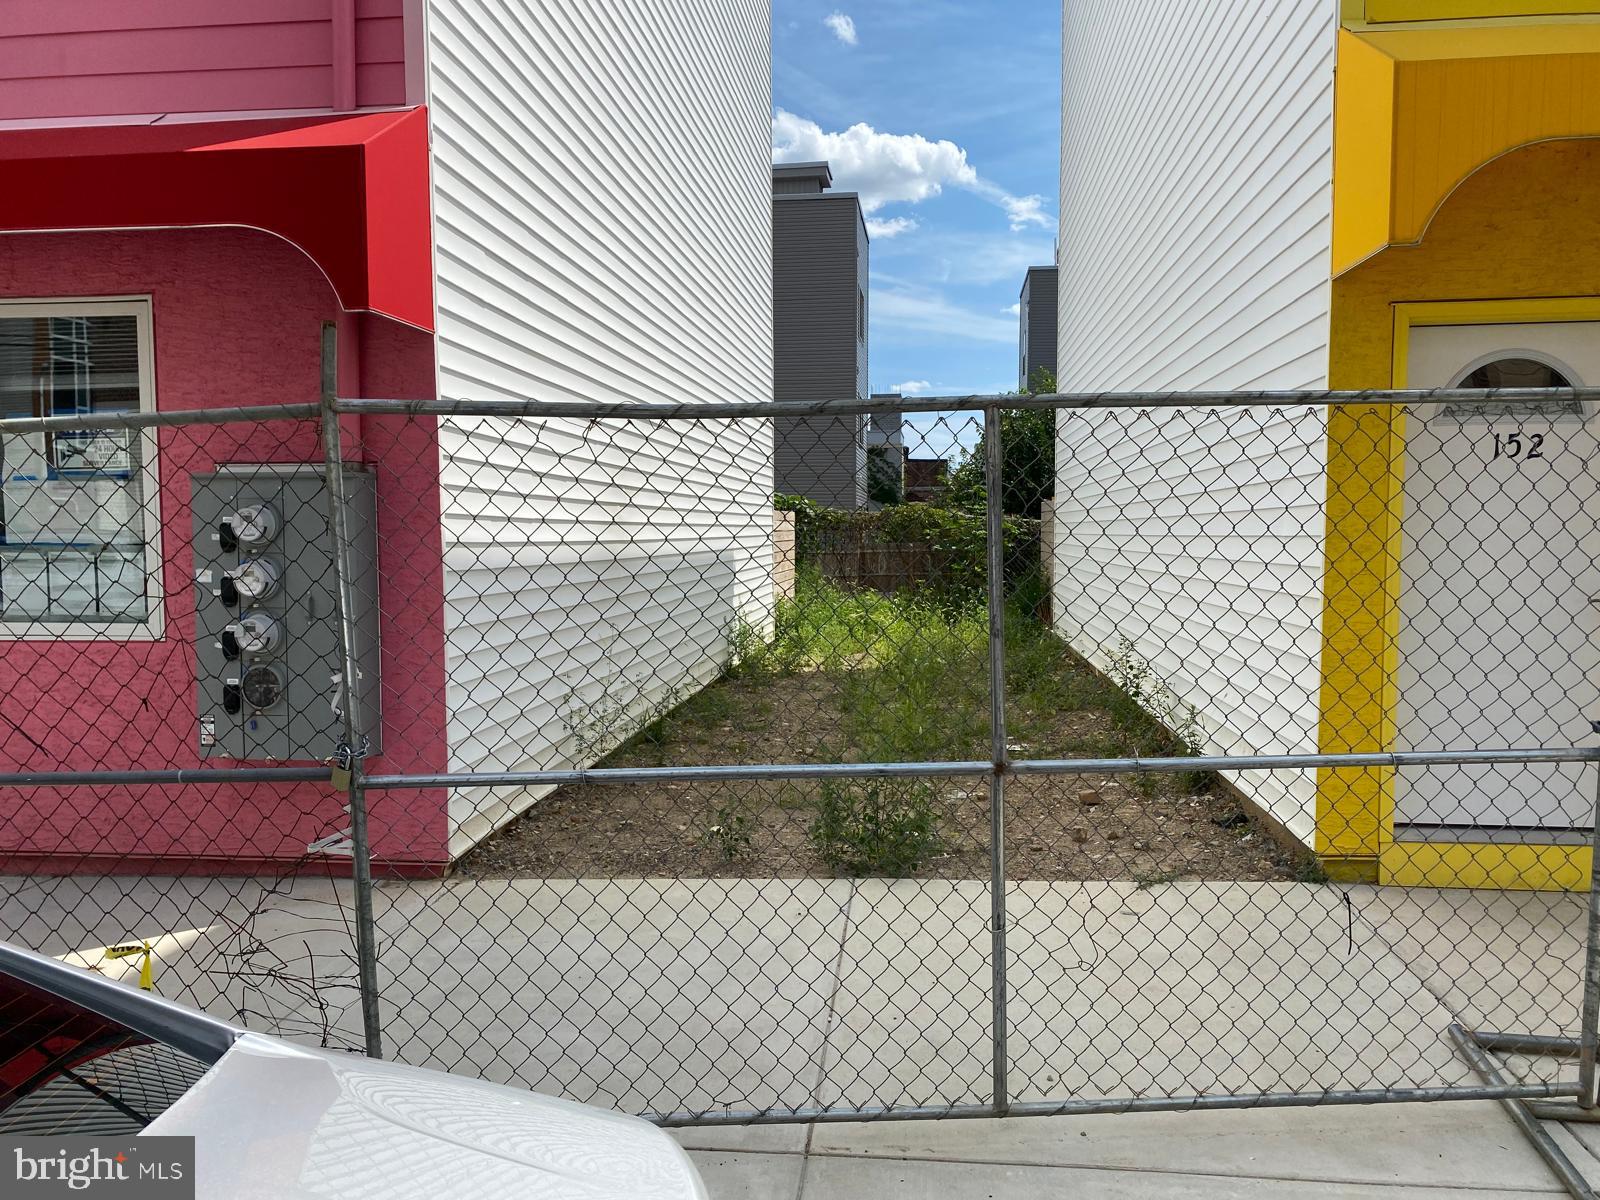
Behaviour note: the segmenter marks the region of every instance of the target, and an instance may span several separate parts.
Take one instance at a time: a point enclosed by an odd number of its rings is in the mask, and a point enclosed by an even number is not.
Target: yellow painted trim
[[[1389,750],[1394,746],[1397,689],[1401,532],[1403,510],[1404,414],[1396,408],[1341,406],[1330,409],[1319,749],[1327,753]],[[1315,850],[1333,876],[1441,886],[1560,887],[1556,870],[1575,848],[1394,842],[1394,769],[1390,768],[1324,768],[1318,772]],[[1401,389],[1408,385],[1410,329],[1428,326],[1600,320],[1600,296],[1394,303],[1390,385]],[[1526,869],[1529,879],[1556,882],[1513,882]],[[1474,867],[1473,850],[1486,852]]]
[[[1335,93],[1333,185],[1332,272],[1335,277],[1383,248],[1389,241],[1394,189],[1395,61],[1359,38],[1341,29],[1338,36]]]
[[[1393,305],[1395,313],[1394,387],[1406,387],[1409,348],[1400,336],[1412,328],[1422,326],[1531,323],[1551,323],[1600,320],[1600,296],[1400,303]]]
[[[1380,855],[1378,881],[1384,885],[1562,891],[1588,890],[1593,850],[1587,845],[1541,845],[1478,843],[1391,842]]]
[[[1600,74],[1600,19],[1584,24],[1462,29],[1453,26],[1384,35],[1338,31],[1334,99],[1331,275],[1336,278],[1388,247],[1417,245],[1450,198],[1476,174],[1506,154],[1549,140],[1600,137],[1600,89],[1592,84]],[[1524,54],[1509,55],[1513,41]]]
[[[1417,229],[1403,240],[1394,240],[1391,245],[1406,247],[1416,247],[1421,245],[1434,221],[1442,212],[1458,191],[1470,181],[1471,177],[1499,160],[1539,145],[1564,141],[1590,141],[1600,136],[1596,135],[1555,135],[1539,138],[1508,147],[1473,167],[1469,173],[1456,181],[1438,198]]]
[[[1431,21],[1584,15],[1600,12],[1593,0],[1366,0],[1364,16],[1367,21],[1375,23],[1410,21]]]
[[[1345,23],[1345,30],[1390,57],[1402,62],[1466,59],[1487,59],[1600,52],[1600,18],[1586,16],[1563,18],[1532,18],[1489,22],[1422,22],[1374,25],[1362,23]]]
[[[1396,70],[1395,181],[1389,241],[1393,244],[1416,244],[1455,191],[1484,168],[1515,149],[1554,139],[1600,137],[1600,91],[1591,84],[1600,68],[1600,53],[1569,53],[1494,59],[1456,59],[1445,61],[1399,63]]]
[[[1396,690],[1403,414],[1392,406],[1337,406],[1329,411],[1323,631],[1318,746],[1325,753],[1386,751],[1393,746]],[[1393,831],[1393,768],[1325,768],[1318,770],[1315,850],[1336,878],[1375,879],[1378,859]]]

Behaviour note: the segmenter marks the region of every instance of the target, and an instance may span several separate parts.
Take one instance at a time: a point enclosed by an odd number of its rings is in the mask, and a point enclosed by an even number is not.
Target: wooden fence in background
[[[948,575],[949,553],[925,543],[887,543],[876,539],[865,529],[830,530],[816,549],[816,563],[823,577],[846,586],[865,588],[889,594],[941,583]]]

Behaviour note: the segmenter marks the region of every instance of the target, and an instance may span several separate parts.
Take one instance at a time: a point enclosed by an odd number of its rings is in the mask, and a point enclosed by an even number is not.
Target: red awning
[[[337,116],[189,123],[0,130],[0,231],[176,227],[228,225],[263,229],[290,240],[321,266],[346,309],[373,311],[431,331],[433,316],[426,112],[417,110]]]

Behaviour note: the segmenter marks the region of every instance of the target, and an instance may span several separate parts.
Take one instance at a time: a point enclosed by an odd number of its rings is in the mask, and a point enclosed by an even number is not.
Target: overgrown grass
[[[1147,681],[1143,689],[1118,685],[1094,670],[1059,638],[1025,610],[1008,613],[1007,646],[1008,730],[1017,741],[1043,743],[1055,757],[1181,757],[1199,753],[1198,728],[1188,713],[1179,710],[1170,697],[1162,698]],[[1108,729],[1087,739],[1055,736],[1061,714],[1088,710],[1103,712],[1109,719]],[[1190,793],[1206,791],[1215,780],[1208,771],[1184,772],[1172,777],[1177,789]],[[1157,786],[1156,776],[1138,777],[1147,786]],[[1151,693],[1158,695],[1152,714]],[[1138,675],[1138,668],[1132,668],[1125,675]]]
[[[989,755],[988,617],[977,602],[959,606],[913,593],[894,595],[839,587],[804,567],[798,575],[795,597],[779,604],[772,637],[766,640],[749,631],[735,631],[730,638],[731,667],[722,679],[684,698],[671,697],[618,752],[657,759],[680,735],[715,729],[730,752],[776,715],[761,685],[781,678],[808,675],[825,681],[832,721],[794,755],[845,761],[985,760]],[[1006,616],[1007,724],[1011,741],[1031,757],[1181,756],[1193,749],[1140,705],[1137,687],[1133,696],[1096,672],[1035,617],[1035,597],[1020,588]],[[1200,773],[1173,780],[1180,791],[1203,791],[1210,778]],[[1094,713],[1094,721],[1072,723],[1073,713]],[[1153,789],[1163,786],[1157,776],[1141,776]]]
[[[831,780],[823,782],[814,818],[807,836],[823,861],[840,873],[856,876],[907,876],[937,854],[942,846],[937,788],[924,779],[868,779],[864,780]]]
[[[685,732],[710,726],[715,726],[761,714],[758,710],[755,714],[726,688],[713,684],[686,695],[671,692],[640,718],[645,722],[606,758],[624,753],[648,752],[657,765],[666,765],[666,748]],[[627,718],[620,715],[612,718],[612,723],[619,723]],[[770,705],[764,705],[766,712],[770,712]]]
[[[990,747],[988,615],[980,603],[841,587],[802,567],[793,598],[780,603],[771,629],[730,629],[724,675],[693,694],[670,695],[644,718],[647,723],[606,759],[612,765],[702,761],[856,761],[987,760]],[[1039,590],[1017,587],[1006,621],[1006,723],[1014,754],[1034,758],[1097,758],[1182,756],[1196,751],[1198,730],[1155,672],[1129,649],[1101,674],[1038,619]],[[952,823],[961,820],[947,795],[925,781],[832,781],[818,788],[787,782],[764,794],[717,795],[695,819],[705,855],[721,865],[754,859],[770,833],[764,813],[785,809],[804,822],[807,842],[823,863],[844,874],[909,874],[960,848]],[[1199,773],[1122,775],[1120,782],[1156,800],[1177,802],[1207,790],[1216,781]],[[1152,866],[1140,886],[1164,883],[1167,877]],[[1313,879],[1315,867],[1300,867],[1301,877]]]
[[[989,728],[986,665],[988,626],[983,610],[971,605],[957,608],[909,593],[896,596],[839,587],[804,569],[797,579],[796,596],[780,604],[773,642],[741,659],[732,677],[750,679],[821,671],[836,687],[841,721],[830,749],[846,761],[898,761],[973,757],[987,744]]]
[[[988,633],[981,609],[951,610],[945,605],[909,592],[891,596],[868,590],[845,589],[823,579],[814,569],[801,568],[796,581],[796,595],[778,604],[775,634],[769,645],[755,647],[740,660],[738,675],[787,674],[802,670],[836,671],[890,666],[935,644],[960,655],[983,651]]]
[[[742,646],[731,678],[755,681],[805,672],[821,672],[836,686],[841,721],[836,744],[828,747],[845,760],[900,761],[987,758],[990,733],[987,612],[977,601],[959,607],[910,592],[892,596],[840,587],[803,568],[793,598],[780,604],[771,643]],[[1011,598],[1006,623],[1008,733],[1033,756],[1183,755],[1193,749],[1130,696],[1097,673],[1036,618],[1040,589],[1023,580]],[[1109,718],[1091,737],[1064,734],[1062,716],[1081,711],[1099,711]],[[1210,779],[1200,773],[1176,781],[1185,790],[1202,790]]]

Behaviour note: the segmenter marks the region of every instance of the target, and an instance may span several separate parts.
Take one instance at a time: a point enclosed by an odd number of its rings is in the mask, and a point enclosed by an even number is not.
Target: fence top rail
[[[682,420],[860,415],[874,413],[937,413],[1009,408],[1077,410],[1211,408],[1278,408],[1348,406],[1411,406],[1427,404],[1569,406],[1575,402],[1600,407],[1600,388],[1516,389],[1453,389],[1411,390],[1297,390],[1063,393],[1032,395],[977,394],[957,396],[665,404],[618,400],[549,401],[496,399],[414,400],[340,397],[333,404],[339,413],[429,416],[564,417],[593,419]],[[131,429],[312,419],[323,411],[317,402],[252,406],[233,406],[175,411],[109,411],[0,419],[0,437],[75,429]]]
[[[1093,392],[1028,395],[977,394],[953,396],[849,398],[798,401],[692,402],[666,404],[623,399],[554,401],[499,399],[410,400],[370,398],[341,398],[334,401],[335,410],[345,413],[456,416],[619,418],[646,420],[690,420],[765,417],[843,416],[876,413],[930,413],[1010,408],[1080,410],[1102,409],[1304,407],[1437,404],[1570,406],[1574,402],[1600,406],[1600,388],[1533,388],[1469,389],[1428,389]]]
[[[105,411],[47,416],[0,419],[0,436],[32,434],[56,430],[81,429],[133,429],[193,425],[216,425],[234,423],[255,423],[283,420],[305,420],[319,416],[323,407],[318,402],[251,406],[237,406],[171,411]]]

